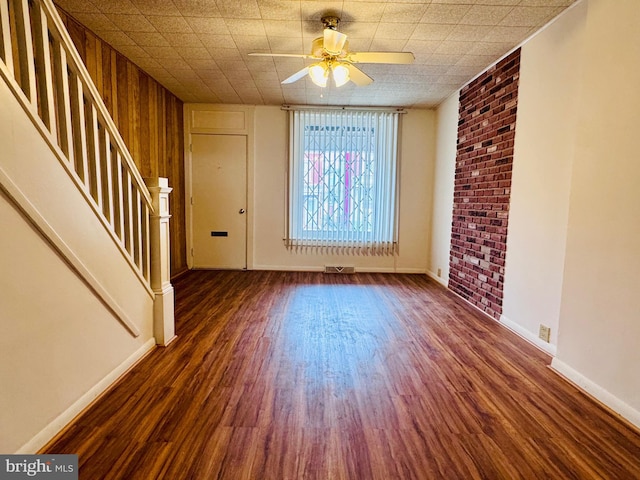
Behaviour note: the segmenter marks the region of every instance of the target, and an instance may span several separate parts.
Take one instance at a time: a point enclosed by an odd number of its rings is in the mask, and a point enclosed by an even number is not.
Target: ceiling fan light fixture
[[[344,85],[350,81],[350,73],[348,68],[344,64],[340,63],[334,63],[331,67],[333,77],[336,87],[340,87]]]
[[[316,63],[305,67],[282,81],[282,84],[287,85],[309,76],[314,84],[322,88],[327,88],[329,76],[333,77],[333,83],[336,87],[340,87],[351,81],[356,86],[363,86],[370,85],[374,80],[355,65],[362,63],[387,64],[402,64],[407,65],[416,61],[412,52],[353,52],[349,51],[347,34],[336,31],[341,18],[331,15],[327,15],[321,19],[324,26],[323,36],[312,40],[311,54],[283,53],[248,53],[252,56],[287,57],[313,59]]]
[[[329,71],[328,65],[324,62],[315,63],[309,67],[309,75],[314,84],[318,86],[323,88],[327,86]]]

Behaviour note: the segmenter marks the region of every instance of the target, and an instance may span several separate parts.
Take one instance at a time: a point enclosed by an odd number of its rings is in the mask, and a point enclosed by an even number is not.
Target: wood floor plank
[[[166,348],[153,351],[45,450],[51,453],[79,453],[81,479],[388,479],[640,479],[640,435],[547,368],[551,358],[484,316],[423,275],[362,274],[329,276],[322,273],[193,271],[176,281],[176,341]]]

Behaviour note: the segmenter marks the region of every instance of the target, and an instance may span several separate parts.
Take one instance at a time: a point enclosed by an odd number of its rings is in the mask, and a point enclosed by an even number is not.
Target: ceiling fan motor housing
[[[326,52],[324,48],[324,37],[318,37],[312,41],[311,48],[311,55],[316,58],[331,57],[335,56],[340,57],[345,56],[348,49],[348,39],[344,44],[342,50],[339,54],[335,55],[331,55]]]
[[[315,39],[314,39],[311,46],[311,55],[315,57],[322,58],[323,56],[323,37],[319,37]]]

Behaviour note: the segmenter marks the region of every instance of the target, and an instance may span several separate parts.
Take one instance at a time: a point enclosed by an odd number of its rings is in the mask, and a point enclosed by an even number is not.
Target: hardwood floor
[[[425,276],[378,274],[330,275],[315,273],[194,271],[182,276],[176,283],[177,340],[167,348],[153,351],[46,450],[50,453],[79,453],[81,479],[424,479],[640,479],[640,436],[546,368],[551,359],[492,320],[486,319]]]

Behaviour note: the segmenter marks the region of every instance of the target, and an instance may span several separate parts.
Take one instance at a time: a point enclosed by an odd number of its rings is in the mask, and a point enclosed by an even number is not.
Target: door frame
[[[192,134],[246,136],[247,150],[246,197],[247,201],[246,214],[246,268],[252,271],[254,263],[253,255],[254,247],[253,242],[254,208],[254,160],[255,156],[254,139],[254,106],[205,104],[184,104],[184,147],[185,169],[185,208],[187,256],[187,264],[189,269],[194,269],[193,254],[193,200],[192,177]]]

